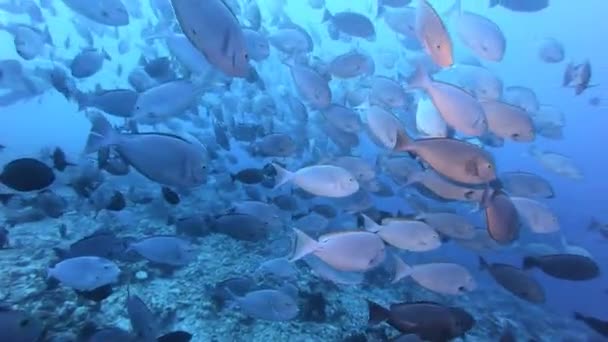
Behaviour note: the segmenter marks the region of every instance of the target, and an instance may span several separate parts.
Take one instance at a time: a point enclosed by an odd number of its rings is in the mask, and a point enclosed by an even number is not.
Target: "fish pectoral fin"
[[[224,31],[223,36],[222,42],[221,51],[223,55],[227,55],[230,44],[231,36],[231,30],[227,29],[229,30]],[[234,60],[234,55],[233,57],[233,62]]]

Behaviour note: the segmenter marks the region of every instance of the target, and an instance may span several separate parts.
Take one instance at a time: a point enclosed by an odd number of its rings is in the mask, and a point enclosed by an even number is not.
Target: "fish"
[[[154,122],[167,119],[181,115],[190,108],[194,106],[202,91],[201,87],[189,80],[181,79],[176,80],[160,84],[152,87],[138,94],[137,98],[132,111],[131,117],[140,122],[145,123],[149,121]]]
[[[599,277],[600,273],[600,269],[597,263],[589,257],[576,254],[551,254],[553,255],[533,256],[528,256],[523,258],[523,269],[538,268],[546,274],[556,278],[575,281],[583,281],[593,279]]]
[[[117,282],[120,272],[120,268],[113,262],[107,259],[95,256],[82,256],[62,260],[54,266],[48,269],[48,277],[56,279],[66,286],[79,291],[90,291]]]
[[[43,55],[46,45],[53,45],[52,38],[47,26],[44,31],[32,26],[24,24],[9,24],[7,25],[0,25],[0,29],[7,31],[13,36],[13,41],[15,50],[19,56],[26,60],[32,60],[37,57]]]
[[[139,339],[143,341],[155,341],[159,333],[159,325],[154,315],[142,299],[136,295],[128,293],[126,304],[127,311],[133,334]]]
[[[244,28],[243,32],[247,45],[247,49],[249,57],[251,60],[259,62],[267,59],[270,55],[270,42],[266,36],[254,30],[248,28]]]
[[[188,39],[205,57],[211,64],[229,76],[250,79],[254,78],[254,70],[250,64],[246,40],[239,22],[236,16],[223,0],[214,0],[202,2],[193,2],[189,0],[170,0],[178,22],[184,34]]]
[[[364,221],[364,226],[366,230],[375,233],[383,239],[386,243],[402,250],[406,250],[412,252],[423,252],[438,249],[441,245],[440,238],[436,231],[427,224],[420,221],[394,218],[382,220],[382,224],[378,224],[366,215],[361,213]]]
[[[445,68],[452,66],[454,62],[452,42],[448,31],[443,21],[431,4],[426,0],[419,0],[416,10],[415,30],[416,35],[423,46],[426,52],[438,66]]]
[[[369,316],[369,323],[375,325],[381,322],[386,322],[400,332],[406,334],[412,334],[426,341],[447,341],[459,337],[463,337],[475,324],[475,320],[473,316],[466,311],[457,307],[452,307],[429,301],[407,302],[391,304],[389,308],[385,308],[374,302],[367,300]],[[400,337],[395,341],[402,341]]]
[[[46,329],[42,321],[33,315],[25,311],[16,310],[6,307],[0,307],[0,340],[5,341],[25,342],[26,341],[39,341],[44,339],[46,334]]]
[[[313,239],[299,229],[293,228],[296,235],[296,242],[294,251],[290,261],[296,261],[308,255],[314,255],[333,268],[340,271],[353,272],[362,272],[373,268],[380,264],[385,258],[385,246],[383,241],[377,234],[364,231],[346,231],[333,233],[320,236],[317,241]]]
[[[172,205],[176,205],[180,203],[180,198],[178,194],[176,192],[165,186],[161,187],[161,192],[164,200],[168,203]]]
[[[490,190],[486,190],[482,204],[485,208],[486,224],[487,231],[492,239],[498,243],[503,245],[508,244],[514,241],[519,237],[520,223],[519,215],[515,206],[508,195],[499,190],[495,191]]]
[[[355,12],[345,11],[332,14],[325,8],[322,21],[323,23],[328,22],[339,32],[349,36],[362,38],[371,41],[375,41],[376,35],[375,27],[369,18],[362,14]]]
[[[288,259],[283,257],[268,260],[260,264],[260,266],[256,269],[255,273],[260,275],[263,277],[270,277],[274,279],[283,280],[293,280],[297,278],[298,272],[294,265]]]
[[[292,296],[279,290],[271,289],[263,289],[249,292],[243,296],[238,296],[233,294],[233,302],[246,314],[254,318],[272,321],[286,321],[294,319],[299,313],[298,303]]]
[[[72,59],[70,66],[71,75],[77,79],[82,79],[92,77],[102,69],[104,61],[105,60],[111,61],[111,58],[105,50],[99,51],[93,48],[85,48]]]
[[[515,12],[537,12],[543,10],[549,6],[549,0],[489,0],[489,6],[490,8],[498,6],[508,9]]]
[[[599,334],[605,337],[608,337],[608,321],[603,320],[590,316],[584,315],[580,313],[575,311],[573,315],[574,319],[582,322],[590,328]]]
[[[119,154],[132,166],[144,176],[163,185],[170,186],[189,188],[198,186],[206,182],[207,166],[207,155],[205,147],[194,139],[190,141],[181,137],[173,135],[156,133],[136,134],[127,134],[116,132],[107,119],[100,114],[91,114],[92,128],[85,149],[86,153],[97,152],[101,147],[114,146]],[[153,157],[149,157],[149,151],[154,151]]]
[[[416,113],[416,127],[419,133],[425,137],[448,137],[448,126],[429,98],[423,98],[418,101]]]
[[[66,156],[64,152],[60,147],[56,147],[53,152],[52,154],[53,166],[56,170],[63,172],[68,166],[76,166],[76,164],[68,162],[66,159]]]
[[[546,150],[542,150],[532,145],[529,149],[529,154],[541,164],[546,169],[561,176],[575,180],[580,180],[584,178],[584,174],[570,157],[564,155],[557,152]]]
[[[535,140],[535,128],[531,117],[522,108],[499,101],[495,100],[493,101],[482,101],[481,104],[483,108],[487,122],[488,130],[500,138],[509,139],[518,142],[530,142]]]
[[[535,92],[531,89],[527,87],[519,86],[512,86],[504,88],[503,99],[501,99],[505,102],[521,108],[530,113],[537,112],[540,108],[540,104],[537,96]]]
[[[349,172],[343,168],[331,165],[317,165],[302,168],[294,172],[289,171],[274,162],[272,165],[276,171],[275,183],[275,189],[289,182],[293,183],[304,190],[314,195],[335,198],[346,197],[351,195],[359,190],[359,184],[355,177]]]
[[[195,245],[184,239],[176,236],[168,235],[146,237],[142,240],[131,243],[128,248],[128,251],[133,250],[146,259],[156,264],[165,265],[176,267],[181,267],[188,264],[198,257],[198,250]]]
[[[334,57],[329,63],[329,71],[333,77],[344,79],[354,78],[360,76],[371,76],[375,71],[375,63],[373,58],[364,53],[354,50]]]
[[[410,102],[408,95],[405,92],[401,84],[393,79],[382,76],[374,76],[371,81],[371,87],[369,95],[369,100],[370,104],[394,109],[407,107]]]
[[[332,97],[332,93],[327,80],[316,71],[308,66],[299,64],[295,62],[287,62],[287,66],[289,67],[294,84],[299,94],[305,102],[315,109],[325,109],[331,105]]]
[[[489,18],[469,11],[462,10],[461,0],[456,0],[449,14],[454,25],[456,33],[464,44],[472,51],[474,55],[482,59],[495,62],[499,62],[503,59],[506,48],[506,39],[503,32],[497,24]]]
[[[211,230],[214,232],[226,235],[238,240],[254,242],[264,240],[269,236],[269,228],[267,222],[256,214],[232,213],[228,214],[220,215],[211,220]]]
[[[452,84],[434,80],[419,66],[408,83],[411,87],[423,89],[427,94],[445,122],[457,131],[470,136],[480,136],[487,132],[488,124],[484,109],[477,99],[461,88]]]
[[[79,0],[63,0],[64,4],[73,11],[99,24],[116,27],[127,26],[130,22],[130,17],[122,0],[102,0],[93,4],[84,3]]]
[[[484,258],[479,257],[480,267],[481,270],[487,270],[495,281],[502,287],[516,296],[529,302],[539,304],[544,303],[546,298],[544,289],[536,280],[523,270],[512,265],[500,263],[494,263],[490,264],[486,262]]]
[[[409,266],[399,257],[393,255],[395,262],[395,276],[392,283],[395,283],[404,278],[410,277],[421,286],[438,293],[452,295],[461,295],[474,290],[478,287],[475,280],[468,270],[459,264],[451,263],[434,263]]]
[[[415,216],[415,219],[425,222],[442,235],[451,238],[465,240],[474,239],[476,228],[468,219],[463,216],[457,214],[446,212],[427,213],[421,212]]]
[[[477,185],[488,184],[496,180],[496,167],[492,156],[486,151],[468,142],[450,138],[427,138],[408,141],[409,138],[402,136],[402,141],[398,142],[395,151],[402,152],[409,152],[416,155],[429,165],[437,172],[450,180],[464,184],[473,185]]]
[[[327,122],[331,124],[342,131],[350,133],[358,133],[361,129],[363,125],[359,116],[355,111],[349,108],[339,105],[333,104],[323,110],[323,115],[327,121]]]
[[[547,37],[540,41],[538,52],[538,55],[541,61],[552,64],[562,62],[565,58],[565,49],[562,43],[556,39],[551,37]]]
[[[16,191],[23,192],[29,192],[42,190],[50,186],[54,183],[56,178],[52,169],[41,161],[31,158],[19,158],[11,161],[3,167],[2,173],[0,173],[0,183]]]
[[[379,145],[388,149],[393,150],[396,148],[399,140],[404,140],[405,132],[403,125],[394,114],[379,106],[373,105],[366,109],[365,115],[367,122],[367,127],[371,136],[373,141]]]
[[[246,184],[257,184],[262,182],[266,178],[266,174],[263,169],[253,168],[246,168],[241,170],[235,174],[231,174],[231,178],[233,182],[238,180],[240,182]]]
[[[549,181],[539,175],[532,173],[520,171],[514,171],[510,172],[505,172],[500,174],[499,177],[504,190],[512,196],[531,198],[543,198],[550,199],[555,197],[555,193],[553,188]]]
[[[67,259],[85,256],[95,256],[110,260],[119,260],[124,257],[128,247],[127,239],[119,237],[107,228],[102,228],[74,242],[66,249],[54,248],[55,254],[61,259]]]
[[[548,206],[536,200],[523,197],[517,197],[511,196],[511,201],[516,208],[522,222],[524,224],[533,232],[539,234],[548,234],[558,232],[560,229],[559,221],[555,213],[554,214]]]

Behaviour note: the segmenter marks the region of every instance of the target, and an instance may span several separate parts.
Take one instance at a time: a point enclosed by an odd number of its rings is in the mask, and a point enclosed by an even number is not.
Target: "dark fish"
[[[0,145],[0,152],[4,150],[4,149],[7,147],[1,144]]]
[[[488,189],[484,193],[483,205],[485,206],[485,210],[487,230],[492,239],[501,244],[508,244],[516,240],[519,234],[520,222],[518,212],[510,199],[503,191],[494,191]],[[494,193],[487,195],[490,191]]]
[[[392,304],[388,309],[368,300],[369,318],[370,324],[377,324],[385,321],[390,325],[401,332],[406,334],[410,333],[415,334],[424,340],[441,342],[448,341],[457,337],[463,337],[467,331],[471,329],[475,323],[474,318],[464,310],[454,307],[449,307],[439,304],[431,302],[417,302]]]
[[[532,173],[519,171],[513,172],[505,172],[500,175],[500,179],[505,191],[512,196],[534,198],[553,198],[555,195],[552,185],[544,178],[538,175]]]
[[[208,225],[206,219],[201,215],[192,215],[184,218],[180,218],[175,222],[176,232],[178,234],[189,235],[187,236],[201,237],[207,235],[209,231]]]
[[[234,277],[222,281],[215,286],[212,292],[211,297],[217,308],[219,309],[223,308],[225,303],[232,300],[236,296],[243,296],[254,289],[256,287],[256,283],[250,278],[246,277]]]
[[[0,227],[0,249],[1,249],[9,245],[9,239],[8,237],[9,233],[7,229],[3,227]]]
[[[96,256],[111,260],[121,259],[125,254],[128,247],[128,243],[126,239],[117,237],[115,234],[108,229],[100,229],[92,234],[81,239],[71,244],[67,250],[56,248],[54,250],[57,255],[60,259],[65,259],[86,256]]]
[[[161,189],[161,190],[164,200],[168,203],[172,205],[176,205],[180,203],[180,198],[178,194],[169,188],[165,186],[164,185]]]
[[[265,173],[263,169],[251,168],[246,168],[236,173],[231,175],[231,178],[233,182],[237,180],[242,183],[249,184],[257,184],[262,182],[265,178]]]
[[[49,187],[55,180],[55,176],[52,169],[50,167],[38,160],[30,158],[22,158],[11,161],[5,166],[0,176],[0,183],[1,183],[14,190],[24,192],[37,191]]]
[[[108,284],[89,291],[76,291],[77,294],[82,297],[96,302],[100,302],[109,297],[113,292],[112,285]]]
[[[128,332],[124,330],[117,328],[107,328],[95,331],[88,339],[84,339],[84,341],[89,342],[106,342],[110,341],[115,342],[133,342],[133,336]]]
[[[115,190],[108,205],[107,205],[105,209],[111,211],[122,211],[126,206],[126,201],[124,195],[120,192],[121,191]]]
[[[578,312],[574,312],[574,319],[584,322],[587,326],[601,335],[608,338],[608,321],[601,320],[597,318],[589,316],[586,316]]]
[[[490,8],[500,5],[498,6],[517,12],[537,12],[543,10],[549,6],[549,0],[490,0],[489,5]]]
[[[157,342],[188,342],[192,340],[193,335],[187,332],[183,331],[174,331],[157,338]]]
[[[9,308],[0,307],[0,341],[7,342],[19,342],[40,341],[44,339],[45,333],[45,329],[43,323],[38,319],[23,311],[13,310]]]
[[[487,269],[494,280],[505,289],[518,297],[533,303],[545,303],[545,297],[544,290],[540,284],[523,270],[511,265],[498,263],[489,264],[481,257],[479,257],[480,265],[480,269]]]
[[[290,211],[292,212],[297,210],[298,208],[298,202],[294,196],[290,194],[281,194],[271,199],[271,202],[276,205],[276,206],[282,210],[286,211]]]
[[[128,294],[126,305],[129,318],[131,323],[132,331],[135,335],[137,340],[142,341],[155,341],[159,334],[159,326],[154,315],[150,310],[142,299],[139,296]]]
[[[134,108],[140,94],[131,89],[116,89],[106,90],[99,88],[93,93],[80,93],[76,98],[80,110],[88,108],[95,108],[101,110],[106,113],[121,118],[128,118],[133,116]]]
[[[246,214],[238,214],[228,214],[217,217],[211,222],[212,231],[230,236],[235,239],[247,241],[259,241],[265,239],[268,235],[268,229],[267,224],[260,219],[258,217]]]
[[[171,61],[169,57],[161,57],[148,61],[142,56],[140,60],[140,64],[144,66],[144,71],[151,77],[158,80],[162,80],[164,82],[171,80],[171,78],[177,77],[171,68]]]
[[[512,326],[508,324],[504,329],[499,340],[499,342],[515,342],[517,341],[513,332],[513,330]]]
[[[554,255],[532,256],[525,257],[523,261],[523,268],[528,269],[536,267],[541,269],[545,273],[556,278],[568,280],[579,281],[594,279],[600,275],[599,265],[593,260],[585,256],[574,254],[552,254]]]
[[[77,98],[81,95],[76,88],[75,81],[74,83],[73,79],[68,77],[64,69],[59,67],[54,67],[49,74],[49,78],[52,86],[56,90],[61,94],[68,100],[72,100],[74,98],[79,99]]]
[[[56,147],[52,155],[53,163],[55,169],[62,172],[68,167],[66,166],[75,166],[75,164],[71,163],[66,160],[66,156],[62,149],[58,147]]]

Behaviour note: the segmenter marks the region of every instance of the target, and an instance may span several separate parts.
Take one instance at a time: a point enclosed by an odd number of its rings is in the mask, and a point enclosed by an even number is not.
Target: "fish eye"
[[[464,292],[466,291],[466,287],[464,286],[459,286],[458,289],[459,292]]]
[[[441,49],[441,45],[439,44],[437,44],[436,47],[437,50],[440,50]]]
[[[29,325],[30,322],[29,319],[24,319],[20,321],[19,324],[20,327],[24,327],[28,325]]]
[[[249,58],[248,52],[247,54],[246,52],[244,56],[247,61]]]
[[[490,169],[494,168],[493,167],[492,164],[487,164],[487,168]]]

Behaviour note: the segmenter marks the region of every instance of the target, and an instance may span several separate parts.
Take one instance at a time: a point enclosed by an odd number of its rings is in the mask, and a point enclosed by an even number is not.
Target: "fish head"
[[[352,194],[356,193],[359,189],[359,184],[355,176],[354,176],[349,173],[349,174],[344,176],[340,178],[339,183],[339,188],[345,193]]]
[[[496,170],[495,166],[493,162],[484,158],[478,158],[476,162],[477,174],[479,177],[481,179],[489,181],[496,179]]]

